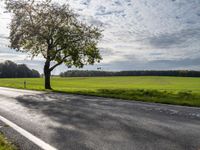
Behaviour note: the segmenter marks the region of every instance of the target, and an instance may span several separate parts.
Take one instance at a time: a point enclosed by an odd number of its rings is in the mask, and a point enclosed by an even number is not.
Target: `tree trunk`
[[[50,61],[46,60],[44,68],[45,84],[45,89],[53,89],[51,87],[51,83],[50,79],[51,75],[50,66]]]

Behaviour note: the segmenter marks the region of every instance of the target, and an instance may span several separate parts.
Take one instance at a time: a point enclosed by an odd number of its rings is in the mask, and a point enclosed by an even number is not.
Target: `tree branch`
[[[50,59],[51,61],[55,59],[58,53],[62,51],[63,49],[64,48],[57,49],[56,47],[56,51],[53,57]]]
[[[50,71],[54,70],[55,68],[63,63],[66,58],[70,56],[71,55],[67,55],[63,57],[62,60],[50,68]]]

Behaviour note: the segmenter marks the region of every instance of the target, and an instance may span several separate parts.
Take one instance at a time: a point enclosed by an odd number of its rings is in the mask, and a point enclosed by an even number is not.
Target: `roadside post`
[[[24,82],[24,89],[26,89],[26,79]]]

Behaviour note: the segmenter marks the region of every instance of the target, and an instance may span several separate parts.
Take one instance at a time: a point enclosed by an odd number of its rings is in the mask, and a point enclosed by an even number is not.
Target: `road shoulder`
[[[1,121],[0,122],[0,132],[4,135],[5,135],[6,138],[18,148],[20,149],[18,150],[43,150],[35,144],[30,141],[19,133],[9,126]]]

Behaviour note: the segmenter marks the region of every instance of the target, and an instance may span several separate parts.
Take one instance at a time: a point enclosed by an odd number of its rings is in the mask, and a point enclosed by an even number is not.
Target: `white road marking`
[[[46,92],[40,91],[36,91],[26,90],[20,89],[8,88],[0,87],[0,94],[5,96],[14,98],[14,97],[26,95],[32,95],[43,94]]]
[[[47,143],[46,143],[40,139],[33,135],[27,131],[23,129],[17,125],[5,118],[1,116],[0,115],[0,120],[3,121],[3,122],[11,127],[25,137],[37,145],[41,148],[45,150],[57,150],[57,149]]]

